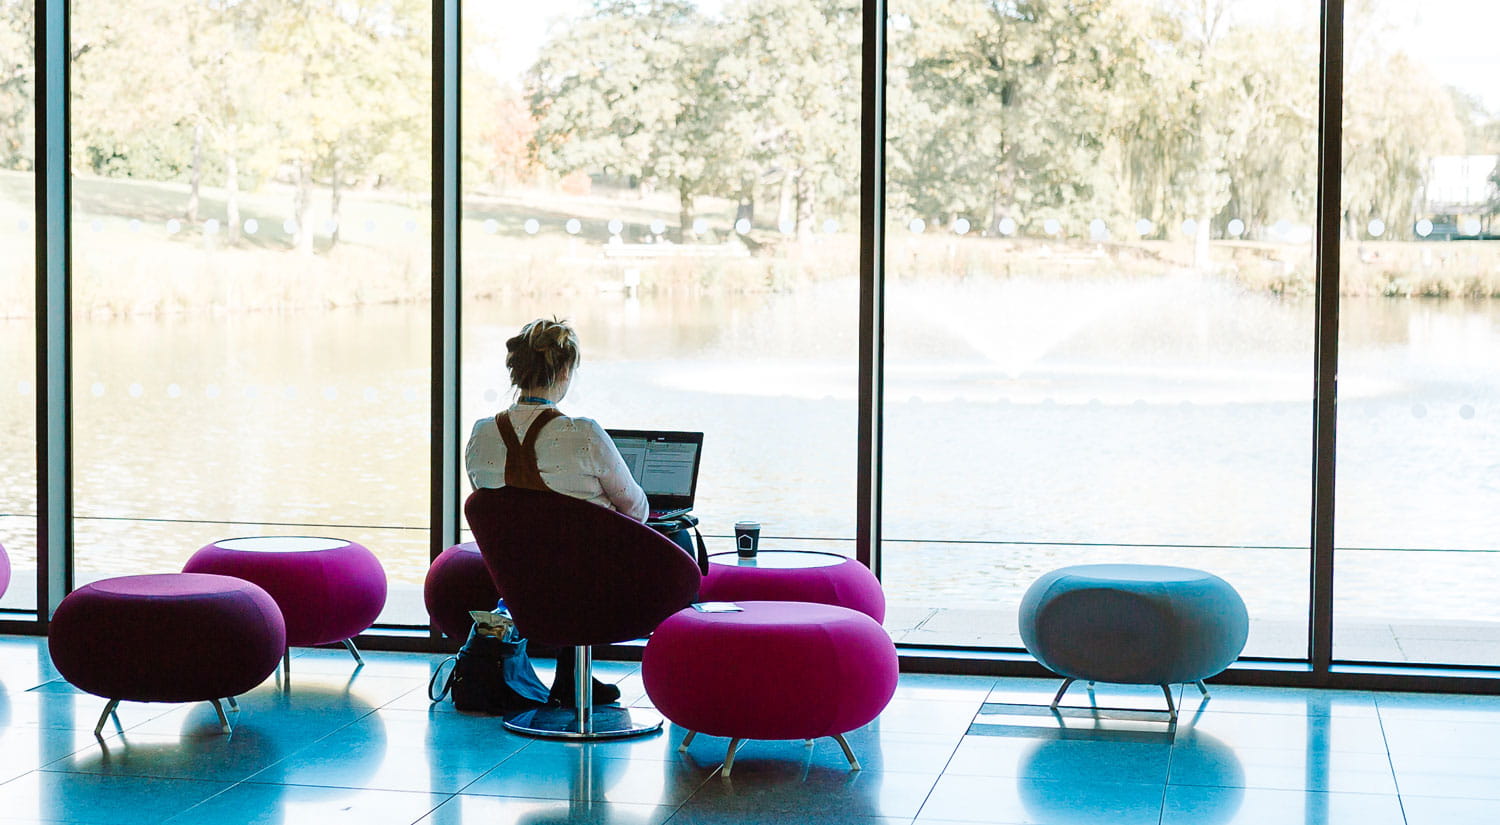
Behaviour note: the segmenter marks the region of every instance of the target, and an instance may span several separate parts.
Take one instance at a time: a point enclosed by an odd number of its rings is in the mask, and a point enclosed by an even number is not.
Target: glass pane
[[[331,535],[365,544],[382,559],[391,588],[383,621],[426,623],[420,590],[428,559],[430,207],[430,3],[425,0],[278,0],[262,3],[132,1],[128,6],[79,0],[73,8],[74,42],[91,44],[73,66],[75,397],[77,579],[177,570],[195,550],[214,539],[256,534]]]
[[[1500,23],[1500,9],[1483,0],[1351,4],[1346,21],[1343,211],[1335,606],[1335,657],[1345,660],[1500,665],[1500,548],[1493,515],[1500,506],[1500,224],[1500,94],[1493,80],[1500,63],[1490,32]]]
[[[35,286],[34,163],[33,3],[0,0],[0,64],[11,81],[0,81],[0,251],[0,348],[0,544],[12,567],[9,587],[0,593],[0,610],[35,610],[36,531],[35,322]]]
[[[1018,647],[1016,608],[1028,585],[1050,568],[1094,562],[1159,563],[1201,568],[1226,578],[1246,600],[1252,623],[1246,656],[1306,657],[1313,345],[1312,252],[1318,52],[1316,9],[1136,0],[1070,4],[968,0],[893,0],[891,5],[883,570],[893,609],[888,625],[904,642]]]
[[[561,409],[611,427],[705,432],[696,509],[712,552],[729,551],[734,520],[760,519],[765,546],[799,546],[848,553],[853,532],[857,391],[859,6],[851,0],[694,3],[574,2],[533,7],[471,3],[464,7],[464,439],[471,423],[511,403],[504,342],[532,318],[557,316],[575,323],[584,361]]]

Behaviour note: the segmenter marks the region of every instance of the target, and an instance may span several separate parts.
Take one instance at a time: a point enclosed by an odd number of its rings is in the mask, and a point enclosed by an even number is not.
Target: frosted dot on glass
[[[1227,228],[1228,234],[1232,237],[1238,237],[1243,235],[1247,225],[1240,219],[1236,218],[1229,221]]]
[[[288,219],[283,222],[282,227],[284,233],[288,235],[294,235],[298,233],[299,225],[297,221],[293,219]]]
[[[203,228],[206,235],[216,235],[220,228],[220,224],[218,220],[212,218],[205,221]]]
[[[181,222],[177,219],[171,219],[167,221],[166,227],[168,234],[176,234],[180,232],[182,227]]]
[[[1427,219],[1423,219],[1418,221],[1415,226],[1415,230],[1418,235],[1422,237],[1426,237],[1430,235],[1433,230],[1433,225],[1431,221]]]
[[[1190,237],[1195,237],[1198,232],[1198,222],[1194,219],[1189,218],[1183,221],[1181,225],[1181,229],[1184,235]]]
[[[653,219],[650,223],[650,232],[655,235],[660,235],[666,232],[667,225],[665,221],[659,218],[657,219]]]
[[[1370,221],[1367,228],[1368,234],[1372,237],[1381,237],[1386,230],[1386,226],[1383,220],[1377,218]]]
[[[489,404],[492,404],[498,401],[499,395],[498,391],[493,388],[489,388],[484,391],[483,396],[484,401]]]
[[[169,398],[179,398],[182,394],[182,390],[181,386],[175,383],[167,385],[166,394]]]
[[[567,221],[565,225],[565,230],[570,234],[576,235],[581,231],[582,225],[580,220],[574,218]]]
[[[1143,237],[1152,233],[1154,229],[1154,224],[1150,219],[1142,218],[1135,223],[1135,230],[1138,235]]]
[[[17,392],[21,395],[29,395],[31,392],[31,382],[24,380],[17,381]]]
[[[299,394],[298,387],[290,385],[283,388],[283,396],[288,400],[295,400]]]
[[[955,234],[962,235],[967,234],[971,228],[971,224],[966,218],[959,218],[954,221],[952,228]]]
[[[497,233],[499,229],[499,223],[494,219],[486,219],[482,225],[482,229],[485,234],[493,235]]]
[[[363,224],[363,228],[366,233],[374,233],[377,228],[376,222],[372,220],[366,220]]]
[[[1480,221],[1475,218],[1467,218],[1462,225],[1462,232],[1466,235],[1475,235],[1479,234],[1481,227]]]
[[[709,228],[709,225],[707,220],[703,218],[696,218],[692,224],[692,231],[696,234],[701,235],[707,232]]]
[[[618,219],[611,219],[608,223],[608,229],[611,235],[618,235],[624,230],[624,222]]]
[[[1460,407],[1459,412],[1460,417],[1464,419],[1472,419],[1475,417],[1476,411],[1472,405],[1465,404]]]
[[[534,235],[538,233],[541,225],[537,219],[532,218],[525,221],[523,227],[525,232],[528,234]]]
[[[104,384],[101,382],[93,382],[90,387],[91,394],[96,397],[102,397],[105,393],[106,389]]]
[[[1275,222],[1272,229],[1279,235],[1284,236],[1290,233],[1292,228],[1290,220],[1282,219]]]
[[[914,218],[909,222],[908,227],[909,231],[915,234],[920,234],[924,232],[926,228],[926,221],[920,218]]]
[[[325,220],[322,225],[322,230],[324,234],[331,235],[338,231],[339,222],[329,219],[331,220]]]
[[[337,399],[338,393],[336,388],[331,386],[325,386],[322,390],[321,395],[326,400],[332,401]]]
[[[1418,403],[1411,406],[1411,414],[1417,418],[1424,418],[1427,414],[1427,408],[1422,404]]]
[[[1013,235],[1017,229],[1017,223],[1013,218],[1005,217],[1000,220],[998,228],[1003,235],[1008,236]]]
[[[418,400],[418,394],[416,390],[411,388],[403,390],[402,395],[403,399],[408,402],[414,402]]]
[[[29,231],[29,221],[23,218],[17,221],[17,229],[22,232]]]
[[[796,229],[796,221],[789,219],[780,220],[778,227],[780,232],[784,235],[791,235],[795,233]]]
[[[1107,224],[1103,219],[1095,218],[1089,224],[1090,237],[1095,240],[1105,240],[1108,236],[1108,229]]]
[[[252,218],[244,221],[243,228],[246,235],[254,235],[258,232],[259,226],[258,221]]]
[[[101,232],[103,229],[103,222],[98,219],[90,220],[90,228],[92,232],[97,233]]]
[[[243,397],[247,399],[253,399],[257,397],[259,393],[258,387],[254,385],[248,385],[243,388],[242,393]]]
[[[134,398],[139,398],[143,396],[144,392],[144,387],[138,383],[131,383],[128,388],[129,395]]]
[[[219,386],[215,384],[207,384],[204,391],[207,398],[218,398],[221,394],[221,390]]]
[[[733,225],[736,232],[742,235],[748,234],[751,231],[752,227],[750,220],[745,218],[741,218]]]
[[[142,222],[138,219],[132,219],[127,223],[128,229],[131,233],[139,233],[142,227]]]
[[[831,234],[836,233],[839,229],[839,221],[830,218],[825,220],[822,225],[823,232],[826,234]]]
[[[1055,219],[1047,219],[1044,223],[1043,227],[1045,232],[1049,235],[1057,235],[1061,230],[1061,224],[1059,220]]]
[[[362,393],[363,400],[367,402],[373,402],[377,400],[378,394],[374,387],[365,387]]]
[[[406,233],[411,234],[415,233],[417,229],[417,225],[415,221],[409,219],[403,222],[403,228]]]

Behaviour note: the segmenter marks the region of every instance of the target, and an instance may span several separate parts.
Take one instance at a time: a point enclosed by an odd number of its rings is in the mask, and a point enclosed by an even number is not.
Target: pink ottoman
[[[433,624],[437,629],[452,639],[465,640],[472,626],[469,610],[494,610],[500,597],[476,543],[468,542],[449,547],[432,562],[424,581],[424,602]]]
[[[10,579],[11,574],[9,560],[3,545],[0,545],[0,596],[3,596],[7,589]]]
[[[231,728],[219,700],[249,691],[274,672],[286,644],[285,627],[278,605],[262,588],[238,578],[190,573],[128,576],[97,581],[74,590],[60,602],[49,627],[48,645],[55,667],[68,682],[87,692],[110,700],[94,729],[97,736],[120,701],[161,702],[212,701],[226,732]]]
[[[351,639],[368,628],[384,608],[388,588],[382,565],[372,552],[359,544],[336,538],[278,536],[237,538],[217,541],[198,550],[184,566],[184,572],[227,575],[253,582],[268,592],[280,608],[285,619],[287,648],[342,642],[357,662],[363,662]],[[289,670],[289,650],[283,658],[283,671]]]
[[[686,748],[698,733],[730,738],[722,776],[729,777],[738,745],[745,739],[813,739],[829,735],[839,742],[854,771],[860,766],[842,734],[868,724],[882,712],[894,694],[898,676],[896,647],[882,627],[866,614],[839,606],[793,602],[749,601],[738,603],[745,610],[735,613],[701,613],[690,607],[667,618],[651,636],[642,656],[642,674],[648,696],[661,714],[690,732],[681,747]]]
[[[700,592],[701,601],[731,601],[752,600],[808,602],[843,606],[866,614],[878,623],[884,620],[886,605],[881,584],[871,571],[857,560],[830,553],[807,551],[762,550],[753,558],[740,558],[734,553],[714,554]]]

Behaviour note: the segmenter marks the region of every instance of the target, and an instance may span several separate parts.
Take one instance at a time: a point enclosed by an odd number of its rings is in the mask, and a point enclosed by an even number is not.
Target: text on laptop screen
[[[617,437],[615,443],[632,475],[647,495],[689,496],[692,492],[693,473],[699,445],[691,443],[652,441],[645,438]]]

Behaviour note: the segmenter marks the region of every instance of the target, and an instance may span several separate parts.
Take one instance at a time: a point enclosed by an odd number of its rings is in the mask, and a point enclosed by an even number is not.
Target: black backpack
[[[456,709],[463,711],[492,714],[515,713],[547,704],[549,692],[536,675],[527,654],[525,638],[506,641],[496,637],[478,633],[475,627],[457,655],[440,664],[429,684],[429,698],[436,703],[451,694]],[[451,668],[440,692],[435,689],[449,662]]]

